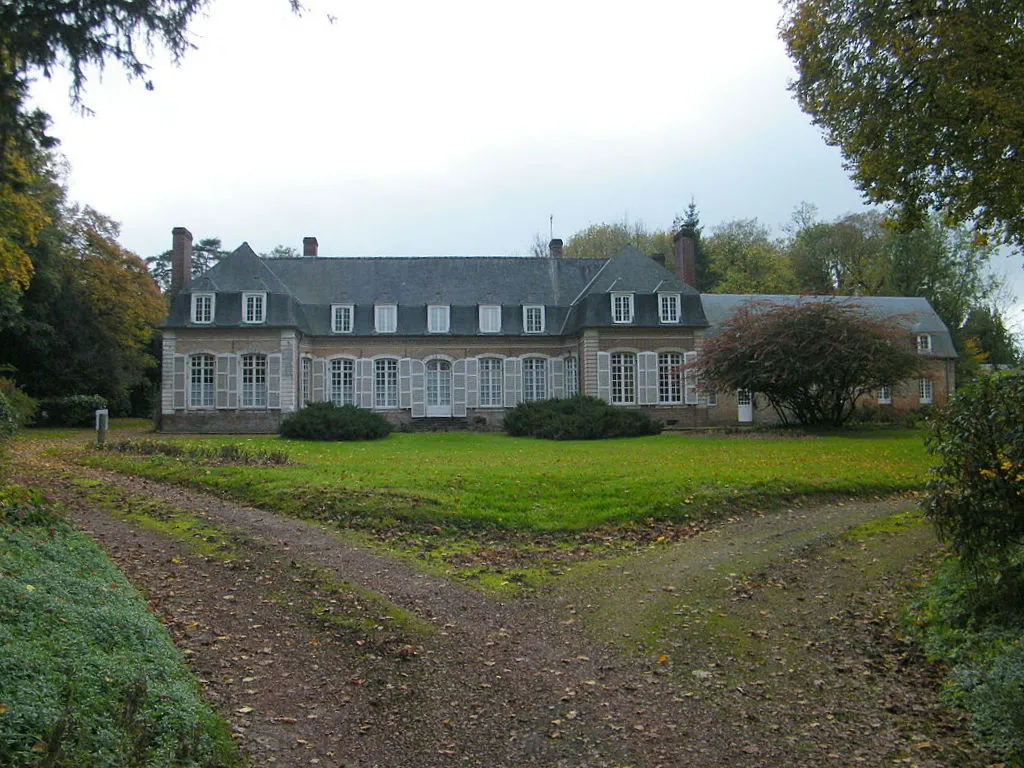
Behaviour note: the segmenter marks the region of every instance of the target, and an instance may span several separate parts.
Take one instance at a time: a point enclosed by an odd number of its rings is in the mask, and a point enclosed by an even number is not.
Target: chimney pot
[[[563,241],[557,237],[549,241],[549,254],[551,259],[560,259],[563,255]]]
[[[318,241],[316,237],[312,236],[303,237],[303,257],[318,257]]]
[[[170,292],[175,293],[188,289],[191,282],[192,251],[193,235],[186,227],[173,227],[172,232],[172,248],[171,281]]]

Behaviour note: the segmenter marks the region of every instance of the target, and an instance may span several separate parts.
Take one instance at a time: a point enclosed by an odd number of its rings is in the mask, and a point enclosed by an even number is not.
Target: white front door
[[[737,399],[738,421],[741,423],[749,423],[753,422],[753,396],[750,390],[737,390]]]
[[[452,371],[451,364],[444,360],[429,360],[426,365],[426,416],[431,417],[452,417]]]

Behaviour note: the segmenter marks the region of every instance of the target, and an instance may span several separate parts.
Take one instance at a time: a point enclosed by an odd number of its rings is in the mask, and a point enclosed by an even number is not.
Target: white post
[[[97,447],[102,447],[105,443],[107,438],[109,418],[109,413],[107,409],[100,409],[95,411],[96,443]]]

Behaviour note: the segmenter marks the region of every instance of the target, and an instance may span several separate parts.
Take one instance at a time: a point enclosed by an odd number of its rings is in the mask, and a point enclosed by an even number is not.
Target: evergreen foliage
[[[393,430],[393,425],[382,415],[350,404],[339,406],[329,402],[320,402],[310,404],[284,418],[278,430],[282,437],[295,439],[333,441],[372,440],[387,437]]]
[[[592,440],[619,437],[632,437],[659,434],[663,426],[641,411],[613,406],[597,398],[582,395],[569,398],[522,403],[505,413],[504,429],[510,436],[539,438],[553,440]]]
[[[99,395],[73,395],[41,399],[39,406],[37,424],[41,426],[60,427],[91,427],[95,422],[95,410],[107,409],[107,401]]]

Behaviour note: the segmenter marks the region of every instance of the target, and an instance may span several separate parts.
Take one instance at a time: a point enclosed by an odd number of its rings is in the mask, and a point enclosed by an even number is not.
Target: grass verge
[[[8,488],[0,492],[0,718],[0,764],[8,767],[105,765],[217,767],[243,765],[225,724],[203,701],[182,657],[165,631],[121,573],[85,535],[76,532],[38,497],[25,489]]]

